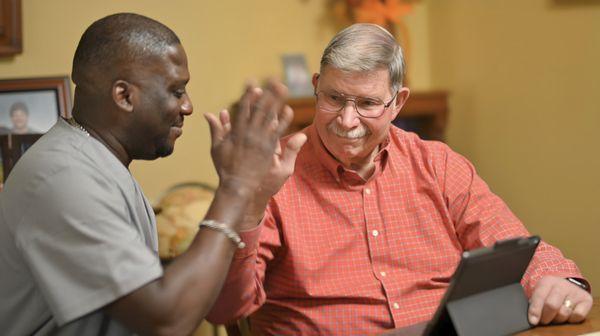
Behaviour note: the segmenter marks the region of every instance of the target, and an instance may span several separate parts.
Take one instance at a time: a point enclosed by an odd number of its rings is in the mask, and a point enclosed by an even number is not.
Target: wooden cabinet
[[[294,116],[293,120],[288,129],[288,133],[293,133],[298,131],[304,128],[312,123],[313,118],[315,111],[315,98],[313,95],[312,97],[300,98],[295,98],[288,100],[288,105],[290,105],[294,111]]]
[[[434,91],[432,92],[421,92],[411,93],[410,97],[398,116],[393,122],[397,126],[406,130],[417,133],[422,139],[444,141],[448,114],[448,109],[447,92],[441,91]],[[315,111],[315,97],[289,99],[288,103],[294,110],[294,118],[289,130],[290,133],[298,131],[311,124]]]
[[[21,7],[21,0],[0,0],[0,57],[7,56],[13,56],[22,52],[22,40]]]
[[[0,185],[4,182],[8,176],[11,170],[19,159],[29,147],[43,135],[41,134],[2,134],[0,137]]]

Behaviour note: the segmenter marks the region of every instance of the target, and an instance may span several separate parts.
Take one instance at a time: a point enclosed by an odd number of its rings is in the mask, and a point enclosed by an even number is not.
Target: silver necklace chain
[[[77,128],[83,132],[88,136],[90,136],[89,132],[80,124],[75,120],[76,119],[72,117],[66,120],[70,125]]]

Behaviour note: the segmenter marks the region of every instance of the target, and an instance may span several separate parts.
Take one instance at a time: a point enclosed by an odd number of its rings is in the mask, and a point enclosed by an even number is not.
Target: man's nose
[[[354,100],[347,100],[345,105],[340,112],[338,119],[343,127],[347,129],[351,129],[357,126],[360,122],[356,108]]]
[[[188,97],[187,97],[182,104],[181,107],[182,114],[187,115],[191,115],[193,111],[193,105],[190,98]]]

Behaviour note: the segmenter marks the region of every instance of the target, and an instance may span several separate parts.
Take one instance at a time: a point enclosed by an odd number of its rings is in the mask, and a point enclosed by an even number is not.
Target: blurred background
[[[532,232],[560,248],[568,258],[574,259],[593,285],[600,284],[600,269],[596,258],[600,253],[600,132],[600,0],[420,0],[384,8],[384,14],[394,10],[394,17],[383,17],[402,44],[407,45],[409,87],[415,92],[448,91],[449,113],[445,142],[471,160],[493,191],[501,196]],[[310,72],[317,72],[320,54],[330,38],[353,18],[343,18],[355,1],[295,0],[226,1],[158,0],[133,1],[121,0],[88,1],[74,0],[22,0],[23,53],[0,59],[0,79],[66,75],[70,73],[73,53],[81,34],[94,20],[116,12],[135,12],[157,19],[170,27],[179,35],[187,52],[192,77],[188,89],[195,107],[172,156],[152,162],[136,162],[130,168],[150,199],[155,201],[169,186],[186,181],[199,181],[216,186],[217,180],[209,154],[209,132],[202,113],[216,113],[239,97],[246,79],[283,78],[282,54],[304,54]]]

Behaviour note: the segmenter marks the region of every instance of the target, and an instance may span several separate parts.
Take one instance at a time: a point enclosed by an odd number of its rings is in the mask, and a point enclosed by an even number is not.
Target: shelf
[[[444,141],[448,114],[448,93],[443,91],[433,91],[431,92],[420,92],[412,93],[393,124],[403,129],[417,133],[422,139]],[[294,118],[288,132],[291,133],[298,131],[311,124],[315,111],[315,97],[308,97],[304,98],[296,98],[288,100],[288,104],[294,109]]]

